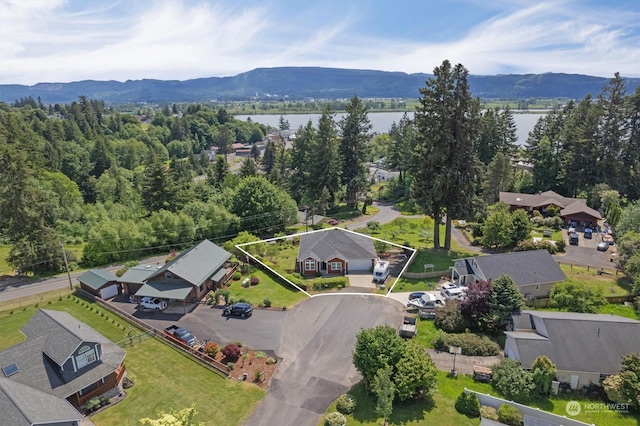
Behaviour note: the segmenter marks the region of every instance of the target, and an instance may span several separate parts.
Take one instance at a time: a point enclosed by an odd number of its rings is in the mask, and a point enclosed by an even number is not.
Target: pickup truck
[[[192,334],[187,330],[181,327],[174,325],[165,328],[164,333],[176,339],[189,346],[194,346],[198,343],[198,339]]]

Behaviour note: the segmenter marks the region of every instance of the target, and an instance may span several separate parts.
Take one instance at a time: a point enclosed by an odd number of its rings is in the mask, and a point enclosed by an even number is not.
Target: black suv
[[[223,311],[223,315],[228,316],[235,315],[233,316],[247,317],[252,314],[253,309],[251,305],[247,303],[239,302],[224,308]]]

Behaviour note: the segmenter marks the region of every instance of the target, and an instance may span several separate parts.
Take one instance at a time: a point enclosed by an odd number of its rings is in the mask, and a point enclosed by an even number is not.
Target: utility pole
[[[62,247],[62,251],[65,265],[68,277],[69,282],[70,290],[73,290],[72,280],[71,279],[68,262],[64,245],[61,241],[60,243],[61,247]]]

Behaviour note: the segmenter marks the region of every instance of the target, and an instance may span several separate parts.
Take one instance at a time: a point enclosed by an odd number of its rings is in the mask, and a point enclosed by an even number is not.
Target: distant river
[[[384,133],[388,132],[394,122],[397,123],[402,119],[404,113],[400,112],[369,112],[368,117],[373,127],[371,130],[377,133]],[[517,129],[518,144],[523,145],[526,141],[529,133],[533,128],[537,122],[544,114],[540,113],[513,113],[514,119]],[[316,127],[321,114],[287,114],[282,116],[288,121],[292,130],[296,130],[301,126],[305,126],[310,119]],[[252,121],[277,128],[279,124],[280,114],[272,115],[236,115],[235,118],[244,121],[250,117]],[[343,118],[345,114],[340,113],[335,115],[335,120],[338,121]],[[409,116],[413,117],[413,113],[407,113]]]

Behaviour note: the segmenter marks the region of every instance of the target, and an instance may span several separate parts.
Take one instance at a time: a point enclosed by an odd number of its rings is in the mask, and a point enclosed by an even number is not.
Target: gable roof
[[[586,202],[577,201],[569,205],[560,211],[561,216],[566,216],[574,214],[583,213],[588,215],[596,219],[602,219],[601,215],[598,211],[591,208],[586,205]]]
[[[144,284],[145,280],[156,271],[162,267],[158,265],[138,265],[128,269],[117,281],[124,283],[139,284]]]
[[[60,366],[72,355],[82,342],[87,342],[106,343],[110,341],[87,325],[81,322],[66,312],[40,309],[21,330],[29,339],[43,335],[47,336],[43,349],[44,353]]]
[[[91,270],[87,271],[78,277],[78,281],[86,285],[95,290],[98,290],[108,283],[117,281],[117,277],[115,275],[108,271],[100,269],[101,270]]]
[[[622,356],[640,351],[640,321],[614,315],[561,312],[531,311],[522,311],[518,318],[514,315],[515,332],[505,332],[508,338],[511,337],[516,344],[521,363],[526,367],[530,366],[538,355],[545,354],[554,362],[559,370],[598,372],[602,374],[616,374],[621,368]],[[543,323],[544,330],[533,331],[534,320]],[[529,327],[522,325],[529,323]]]
[[[21,330],[29,339],[0,352],[0,365],[4,366],[14,362],[20,371],[11,375],[8,379],[61,398],[65,398],[111,374],[120,366],[127,352],[90,327],[65,312],[49,310],[39,310]],[[60,370],[59,362],[73,344],[77,346],[78,339],[83,341],[100,342],[101,354],[98,362],[94,362],[76,372],[71,369]],[[63,339],[61,343],[55,341],[59,338]],[[54,360],[51,353],[59,360]],[[72,333],[71,337],[64,333]],[[61,333],[60,328],[66,329]]]
[[[0,377],[0,413],[2,413],[2,418],[1,423],[14,426],[46,424],[61,422],[78,422],[84,418],[67,400],[46,393],[41,391],[5,378]]]
[[[371,238],[352,232],[336,228],[331,228],[325,231],[319,231],[305,234],[301,236],[298,257],[299,260],[310,258],[318,260],[329,260],[333,258],[339,258],[344,260],[355,259],[371,259],[378,258]]]
[[[601,213],[591,208],[586,205],[586,200],[578,198],[565,197],[553,191],[546,191],[538,194],[529,194],[506,192],[499,192],[499,200],[504,203],[513,206],[525,208],[529,207],[533,208],[537,208],[552,204],[559,206],[561,209],[560,215],[563,217],[569,215],[579,213],[585,213],[597,219],[602,219]]]
[[[518,287],[528,285],[560,282],[566,279],[565,275],[551,256],[547,250],[524,251],[475,257],[471,258],[455,260],[456,270],[460,271],[459,267],[462,261],[466,261],[464,267],[467,271],[474,261],[483,278],[487,280],[494,280],[502,275],[506,275],[510,276]]]
[[[148,281],[160,276],[169,271],[178,276],[189,283],[194,286],[198,286],[214,275],[232,255],[229,252],[206,239],[197,245],[184,251],[168,263],[159,269],[155,270],[146,280]]]

